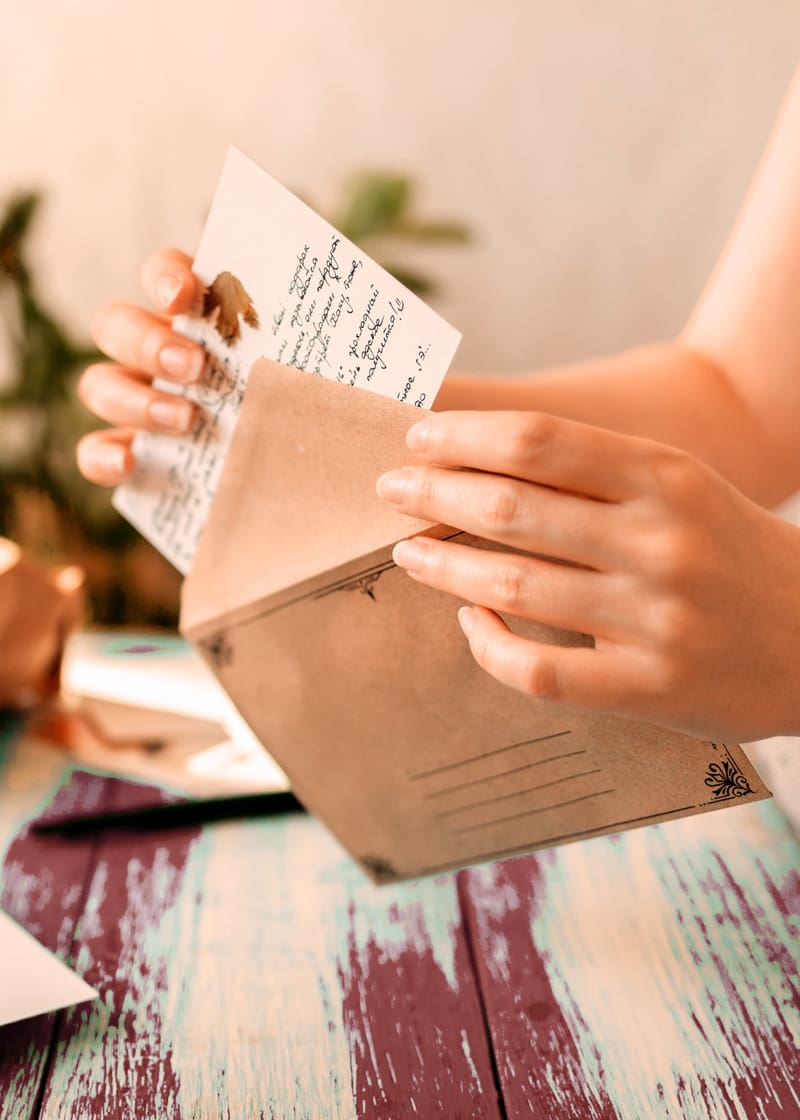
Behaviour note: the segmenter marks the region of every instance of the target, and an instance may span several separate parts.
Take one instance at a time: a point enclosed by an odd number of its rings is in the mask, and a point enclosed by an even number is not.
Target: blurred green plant
[[[0,394],[3,445],[14,454],[0,452],[2,483],[0,490],[0,533],[12,529],[18,488],[29,488],[48,495],[56,505],[69,511],[83,530],[96,529],[95,518],[86,502],[91,494],[89,486],[75,486],[77,471],[74,467],[74,432],[82,412],[75,402],[72,377],[80,367],[96,360],[97,352],[89,345],[75,342],[39,300],[26,256],[26,240],[41,200],[37,194],[26,194],[12,199],[0,223],[0,305],[2,309],[7,371],[0,370],[7,384]]]
[[[32,191],[11,199],[0,222],[0,329],[3,337],[0,400],[0,535],[7,535],[45,560],[77,562],[86,569],[91,614],[95,621],[110,623],[142,621],[173,625],[176,615],[178,585],[170,570],[113,509],[107,492],[86,482],[77,469],[74,450],[79,437],[98,425],[78,401],[75,386],[80,370],[101,356],[89,343],[75,340],[47,308],[38,292],[29,258],[29,237],[42,200]]]
[[[0,369],[0,440],[0,535],[10,536],[45,559],[77,562],[86,568],[93,620],[109,624],[146,623],[174,625],[177,613],[179,580],[173,569],[112,509],[108,492],[87,483],[76,469],[75,446],[79,438],[97,424],[77,400],[75,385],[81,368],[101,357],[90,344],[75,340],[48,310],[39,295],[28,256],[29,237],[42,200],[39,195],[31,191],[11,199],[0,221],[0,332],[5,334],[8,369]],[[429,295],[437,289],[429,276],[396,260],[403,246],[466,242],[467,228],[457,223],[419,220],[413,213],[411,180],[401,175],[371,172],[357,175],[347,187],[331,222],[416,294]]]
[[[446,243],[463,244],[469,240],[469,231],[465,225],[450,221],[421,220],[413,214],[413,184],[408,177],[382,172],[366,172],[354,177],[348,186],[340,208],[330,222],[346,237],[365,250],[398,280],[416,294],[430,296],[438,290],[430,277],[393,259],[393,255],[409,244],[426,245]]]

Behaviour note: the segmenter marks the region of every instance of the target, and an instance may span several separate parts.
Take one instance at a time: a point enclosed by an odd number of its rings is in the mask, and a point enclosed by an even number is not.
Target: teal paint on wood
[[[179,1082],[172,1058],[172,1041],[168,1018],[170,995],[171,949],[176,940],[177,904],[183,888],[185,866],[200,832],[197,828],[181,828],[162,834],[109,833],[96,841],[96,857],[76,941],[76,960],[80,972],[100,993],[101,998],[89,1007],[64,1013],[56,1036],[56,1057],[43,1098],[41,1116],[74,1116],[86,1120],[108,1116],[117,1118],[168,1117],[179,1120]],[[159,796],[152,790],[110,780],[106,783],[116,808],[152,802]]]
[[[9,1120],[32,1120],[48,1053],[41,1115],[51,1120],[100,1117],[241,1118],[473,1117],[710,1120],[794,1120],[798,1106],[800,848],[773,805],[749,806],[415,883],[375,888],[317,822],[303,817],[234,822],[191,834],[109,834],[83,851],[53,837],[48,848],[19,847],[19,829],[55,796],[60,805],[153,796],[99,777],[72,776],[63,756],[51,748],[5,742],[0,780],[0,848],[5,854],[4,890],[15,905],[101,986],[103,1001],[48,1021],[30,1050],[15,1035],[0,1062],[0,1114]],[[499,1106],[480,1000],[485,1006],[503,1098]]]
[[[55,789],[59,811],[68,811],[72,805],[101,806],[105,788],[101,779],[87,777],[71,785],[60,785],[63,759],[50,759],[31,744],[30,749],[14,746],[7,749],[0,784],[0,820],[5,828],[16,824],[17,830],[0,835],[0,850],[4,850],[0,902],[5,910],[62,959],[70,963],[76,926],[83,909],[84,885],[92,866],[94,847],[89,839],[66,847],[58,839],[31,836],[25,826],[32,802],[42,800],[42,779],[50,796]],[[0,1027],[0,1114],[6,1120],[20,1120],[34,1115],[59,1019],[59,1012]]]
[[[479,1006],[468,975],[457,987],[456,938],[459,919],[453,883],[385,888],[372,887],[332,838],[310,818],[228,824],[208,832],[191,859],[186,879],[182,930],[174,958],[191,962],[191,974],[177,984],[172,1031],[173,1063],[180,1080],[179,1100],[183,1116],[217,1116],[216,1105],[237,1117],[329,1117],[352,1120],[361,1115],[402,1117],[411,1113],[413,1092],[439,1092],[444,1115],[498,1117]],[[435,960],[441,982],[435,991],[416,986],[414,976],[392,973],[397,985],[391,992],[361,972],[371,945],[385,964],[420,956]],[[392,1041],[375,1054],[372,1026],[376,1000],[391,1021]],[[427,1044],[427,1039],[456,1022],[460,1054],[442,1054]],[[475,1068],[485,1075],[478,1088],[464,1053],[461,1031],[467,1031]],[[414,1077],[404,1077],[416,1049],[422,1054],[418,1076],[427,1083],[415,1090]],[[369,1111],[363,1111],[353,1085],[368,1084]],[[347,1015],[348,997],[355,993],[363,1015]],[[393,1066],[400,1077],[381,1079],[381,1070]],[[199,909],[193,904],[196,891],[203,896]]]
[[[43,1100],[42,1117],[149,1116],[321,1117],[466,1115],[499,1120],[487,1043],[452,877],[389,889],[373,887],[328,834],[310,818],[294,817],[219,825],[186,847],[179,871],[174,860],[175,833],[149,837],[114,834],[99,840],[78,934],[76,959],[82,973],[102,991],[102,1002],[64,1015]]]
[[[509,1116],[525,1115],[534,1100],[560,1117],[618,1116],[631,1120],[681,1117],[690,1120],[783,1120],[800,1117],[800,896],[800,846],[773,805],[764,803],[589,842],[465,873],[470,914],[480,948],[480,972]],[[532,1001],[529,978],[538,974],[541,986]]]

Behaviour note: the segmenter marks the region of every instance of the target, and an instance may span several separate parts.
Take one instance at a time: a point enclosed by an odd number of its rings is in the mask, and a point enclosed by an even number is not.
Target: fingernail
[[[194,413],[194,409],[190,402],[182,399],[171,400],[161,398],[153,400],[149,405],[148,410],[149,419],[157,426],[163,429],[182,432],[187,432],[191,425]]]
[[[417,539],[399,541],[393,548],[393,559],[396,565],[410,572],[418,572],[422,568],[427,550],[427,543]]]
[[[409,449],[417,451],[421,451],[427,448],[430,438],[430,424],[426,421],[422,421],[412,426],[408,431],[406,437],[406,444]]]
[[[405,470],[387,472],[379,478],[376,485],[377,492],[379,497],[391,504],[401,504],[408,487],[410,480]]]
[[[196,381],[201,375],[205,360],[204,352],[199,348],[192,346],[176,344],[170,344],[161,350],[159,356],[159,363],[162,369],[168,376],[186,382]]]
[[[156,292],[157,300],[163,308],[167,308],[172,304],[179,294],[182,286],[180,281],[177,277],[170,275],[164,275],[158,281],[156,285]]]
[[[469,637],[476,623],[476,618],[474,608],[465,606],[459,609],[458,614],[458,620],[465,635]]]

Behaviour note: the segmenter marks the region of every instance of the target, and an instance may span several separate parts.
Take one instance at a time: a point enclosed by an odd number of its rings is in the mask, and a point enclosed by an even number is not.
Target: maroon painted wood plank
[[[580,1053],[548,974],[544,950],[531,937],[530,921],[544,884],[538,855],[492,864],[490,890],[478,891],[474,872],[460,872],[461,902],[477,946],[478,968],[507,1116],[568,1117],[572,1120],[622,1120],[604,1090],[593,1092],[584,1075]]]
[[[697,818],[462,872],[460,882],[465,912],[477,949],[478,969],[508,1118],[535,1116],[588,1120],[800,1120],[800,846],[773,805],[766,803],[729,810],[713,818]]]
[[[51,951],[69,964],[72,955],[76,928],[85,901],[85,888],[96,858],[97,844],[90,839],[82,839],[65,845],[59,837],[35,835],[27,825],[9,845],[3,862],[0,906]],[[60,1013],[51,1013],[0,1027],[0,1098],[6,1116],[33,1116]],[[102,811],[110,806],[112,794],[107,780],[92,775],[76,773],[57,793],[42,815],[48,816],[75,811]]]
[[[69,940],[80,973],[101,992],[102,1002],[48,1018],[38,1069],[25,1068],[25,1040],[12,1039],[17,1072],[29,1093],[41,1079],[41,1117],[178,1117],[182,1116],[369,1117],[465,1116],[501,1120],[469,947],[460,924],[452,877],[383,890],[371,886],[313,819],[245,823],[208,831],[201,853],[195,851],[196,830],[167,831],[158,835],[110,832],[83,853],[89,875],[81,892],[70,894]],[[87,847],[86,842],[34,837],[25,829],[9,849],[19,875],[44,882]],[[150,790],[113,781],[76,776],[48,812],[66,811],[83,789],[82,808],[124,806],[154,800]],[[54,915],[68,904],[61,895],[53,898]],[[305,1002],[315,988],[324,998]],[[15,1108],[14,1120],[32,1115]],[[177,959],[189,945],[190,959]]]
[[[62,1055],[71,1044],[86,1056],[72,1068],[70,1080],[79,1079],[80,1086],[67,1083],[68,1092],[80,1098],[80,1119],[163,1117],[181,1119],[177,1099],[177,1079],[172,1063],[170,1041],[163,1033],[156,993],[164,993],[168,980],[163,967],[152,976],[154,963],[143,944],[137,944],[132,922],[158,936],[159,920],[180,892],[182,877],[190,848],[202,830],[193,826],[158,833],[114,831],[98,835],[91,878],[85,891],[84,912],[75,942],[80,974],[100,992],[102,1014],[80,1008],[66,1010],[57,1021],[54,1044]],[[110,807],[127,809],[160,802],[164,795],[150,787],[106,778]],[[62,1080],[49,1079],[42,1096],[42,1116],[58,1115],[58,1102],[65,1089]],[[99,1031],[115,1040],[113,1048],[97,1046]]]
[[[369,890],[375,912],[372,924],[368,919],[370,906],[366,897],[361,902],[358,925],[374,928],[365,937],[356,930],[356,903],[351,904],[347,958],[340,962],[339,971],[342,999],[342,1017],[350,1048],[352,1085],[357,1115],[381,1120],[413,1120],[417,1117],[469,1117],[473,1120],[491,1120],[501,1115],[469,941],[462,923],[448,929],[446,938],[436,938],[426,924],[425,913],[407,885],[396,891],[398,899],[381,912],[380,891]],[[391,948],[386,940],[386,919],[405,935],[393,937]],[[442,891],[452,890],[450,875],[438,880]]]

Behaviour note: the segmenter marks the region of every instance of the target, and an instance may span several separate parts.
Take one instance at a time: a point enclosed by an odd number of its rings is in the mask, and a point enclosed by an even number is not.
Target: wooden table
[[[4,1120],[51,1118],[386,1118],[664,1118],[797,1120],[800,1115],[800,846],[773,802],[744,806],[401,886],[374,888],[318,822],[300,815],[147,834],[119,833],[79,841],[31,835],[26,824],[41,813],[132,804],[153,794],[109,778],[72,771],[59,751],[19,743],[15,726],[7,722],[0,734],[0,842],[3,854],[2,906],[101,990],[99,1002],[0,1029],[0,1114]]]

